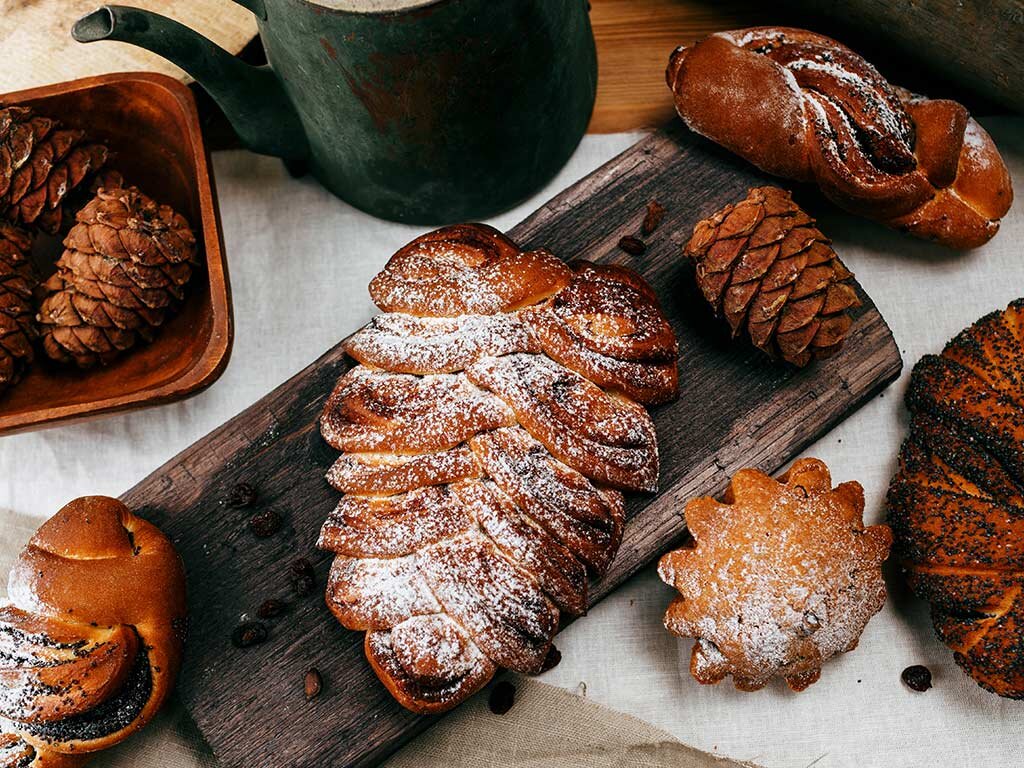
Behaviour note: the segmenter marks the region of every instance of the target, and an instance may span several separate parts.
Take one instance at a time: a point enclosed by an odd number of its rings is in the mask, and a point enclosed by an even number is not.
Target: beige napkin
[[[117,42],[76,43],[70,35],[71,26],[80,17],[98,8],[103,0],[0,0],[0,94],[82,77],[113,72],[146,70],[187,79],[182,71],[162,58],[135,46]],[[131,0],[128,4],[161,13],[204,33],[215,42],[233,53],[239,52],[257,33],[254,17],[251,13],[231,0]]]
[[[638,768],[741,768],[748,765],[722,759],[684,745],[665,732],[632,717],[592,703],[582,695],[519,676],[506,677],[516,686],[515,704],[504,716],[491,713],[486,692],[469,701],[411,742],[384,763],[385,768]],[[98,755],[89,765],[95,768],[215,768],[217,763],[177,696],[146,729],[119,746]],[[6,593],[6,572],[42,520],[0,509],[0,602]]]

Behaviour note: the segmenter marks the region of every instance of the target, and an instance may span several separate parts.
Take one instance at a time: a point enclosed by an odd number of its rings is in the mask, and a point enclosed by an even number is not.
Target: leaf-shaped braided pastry
[[[661,402],[676,395],[676,339],[650,288],[629,269],[577,263],[571,269],[543,250],[522,253],[507,237],[483,225],[461,225],[426,234],[398,252],[371,284],[373,299],[386,311],[345,342],[345,350],[361,363],[342,377],[324,407],[320,429],[327,443],[343,451],[326,477],[344,495],[321,529],[319,546],[336,554],[326,592],[327,605],[344,627],[366,632],[365,651],[373,670],[400,703],[415,712],[430,713],[450,709],[487,683],[499,666],[526,673],[538,673],[549,656],[562,611],[575,615],[587,610],[588,572],[598,576],[609,567],[621,540],[625,517],[623,490],[654,490],[658,475],[658,454],[653,421],[638,402]]]
[[[1004,310],[988,314],[953,338],[939,355],[925,355],[914,368],[905,401],[911,413],[910,432],[901,449],[898,468],[888,491],[889,519],[896,537],[896,549],[913,591],[932,603],[932,617],[937,634],[954,652],[955,661],[983,687],[1008,698],[1024,698],[1024,414],[1024,302],[1018,299]]]

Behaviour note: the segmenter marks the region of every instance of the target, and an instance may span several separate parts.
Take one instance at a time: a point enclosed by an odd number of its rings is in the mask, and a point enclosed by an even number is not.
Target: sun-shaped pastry
[[[846,482],[832,489],[830,473],[822,461],[810,458],[798,460],[778,481],[754,468],[737,472],[721,502],[707,496],[690,501],[684,510],[692,544],[664,555],[658,566],[661,579],[681,592],[666,612],[665,627],[678,636],[696,638],[691,657],[691,673],[700,683],[715,684],[731,674],[738,690],[759,690],[773,677],[782,676],[793,690],[802,690],[819,678],[822,663],[835,654],[853,650],[868,620],[883,607],[886,593],[880,567],[888,555],[892,537],[888,526],[863,526],[864,493],[858,482]]]

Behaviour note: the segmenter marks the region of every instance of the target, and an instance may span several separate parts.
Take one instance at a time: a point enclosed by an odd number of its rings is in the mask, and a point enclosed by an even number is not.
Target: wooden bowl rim
[[[202,134],[194,96],[189,87],[173,77],[152,72],[123,72],[86,77],[0,95],[0,103],[16,103],[95,88],[113,83],[140,82],[167,91],[179,106],[192,147],[192,161],[196,168],[197,189],[209,287],[212,327],[209,342],[193,365],[175,379],[128,394],[57,407],[41,406],[33,410],[11,415],[0,414],[0,435],[33,430],[72,420],[77,420],[177,401],[194,395],[213,384],[227,367],[233,344],[233,310],[215,185],[208,153]]]

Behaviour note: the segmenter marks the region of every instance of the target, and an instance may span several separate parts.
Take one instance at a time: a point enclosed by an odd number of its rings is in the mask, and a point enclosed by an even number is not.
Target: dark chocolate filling
[[[20,727],[33,734],[52,741],[89,740],[100,738],[124,729],[134,721],[150,698],[153,684],[148,651],[140,642],[140,649],[123,687],[117,695],[101,703],[89,711],[52,722],[40,723],[19,723]]]

